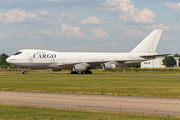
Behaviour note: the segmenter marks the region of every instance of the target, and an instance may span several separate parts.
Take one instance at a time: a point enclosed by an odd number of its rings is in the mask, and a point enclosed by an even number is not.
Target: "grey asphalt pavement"
[[[71,94],[51,93],[29,92],[4,91],[0,91],[0,103],[10,105],[26,105],[43,107],[54,108],[64,109],[81,110],[102,111],[108,111],[123,112],[138,113],[151,114],[165,116],[170,115],[175,116],[173,115],[180,116],[180,98],[169,98],[147,97],[141,97],[125,96],[121,96],[99,95],[93,95],[75,94]]]

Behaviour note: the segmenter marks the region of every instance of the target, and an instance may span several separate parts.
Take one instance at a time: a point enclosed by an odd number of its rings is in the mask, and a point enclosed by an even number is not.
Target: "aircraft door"
[[[132,57],[132,60],[135,60],[135,57]]]
[[[53,58],[52,61],[52,63],[55,63],[55,58]]]
[[[31,55],[29,58],[29,63],[33,63],[33,57]]]

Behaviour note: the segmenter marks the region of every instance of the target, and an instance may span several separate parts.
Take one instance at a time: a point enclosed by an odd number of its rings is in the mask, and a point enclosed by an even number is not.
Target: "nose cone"
[[[6,60],[6,62],[10,63],[10,58],[9,56]]]

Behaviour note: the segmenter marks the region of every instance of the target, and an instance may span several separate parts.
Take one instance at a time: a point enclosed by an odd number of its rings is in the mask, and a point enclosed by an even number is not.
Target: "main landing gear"
[[[81,74],[92,74],[92,71],[83,71],[85,72],[81,72]]]
[[[80,73],[82,74],[92,74],[92,71],[84,71],[82,72]],[[72,71],[71,74],[78,74],[78,72]]]
[[[76,72],[72,71],[71,74],[78,74],[78,72]]]

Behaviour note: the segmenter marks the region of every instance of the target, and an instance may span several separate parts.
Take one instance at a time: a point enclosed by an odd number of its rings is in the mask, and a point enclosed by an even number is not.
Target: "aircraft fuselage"
[[[20,50],[21,54],[13,55],[8,58],[7,61],[9,63],[19,67],[29,68],[44,69],[72,69],[72,66],[61,67],[57,65],[60,64],[64,65],[62,64],[80,63],[92,62],[109,61],[114,62],[112,61],[129,61],[137,63],[140,62],[145,61],[146,59],[139,57],[142,55],[154,55],[151,53],[146,54],[144,53],[102,53],[84,52],[59,52],[44,50],[40,50],[28,49],[26,50]],[[124,66],[124,64],[120,64],[120,62],[119,63],[118,67]]]

